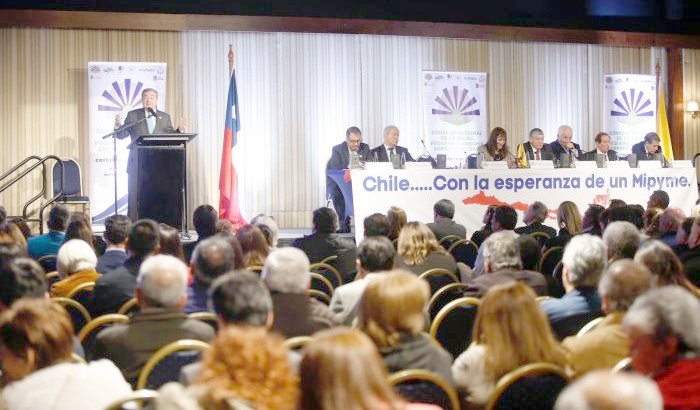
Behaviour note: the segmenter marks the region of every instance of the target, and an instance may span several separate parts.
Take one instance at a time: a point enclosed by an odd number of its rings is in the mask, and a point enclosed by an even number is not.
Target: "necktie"
[[[392,148],[389,148],[390,156],[390,157],[394,155],[395,153],[393,146]]]
[[[537,160],[541,160],[540,150],[537,150],[535,154],[535,159]]]
[[[156,118],[153,116],[151,116],[147,118],[147,122],[148,128],[150,134],[153,134],[155,128]]]

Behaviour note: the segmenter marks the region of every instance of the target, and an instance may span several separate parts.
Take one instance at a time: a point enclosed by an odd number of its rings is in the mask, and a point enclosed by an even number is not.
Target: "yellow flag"
[[[674,161],[674,157],[669,128],[668,119],[665,102],[665,95],[663,92],[663,86],[659,83],[658,96],[657,95],[658,101],[657,122],[656,131],[660,139],[660,144],[664,155],[668,161]]]

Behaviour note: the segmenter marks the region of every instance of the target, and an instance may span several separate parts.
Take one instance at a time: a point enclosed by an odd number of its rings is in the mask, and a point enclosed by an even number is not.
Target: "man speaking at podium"
[[[177,131],[173,128],[170,116],[166,113],[157,109],[158,93],[155,89],[147,88],[142,91],[142,108],[137,109],[130,111],[127,115],[123,126],[121,113],[115,117],[115,130],[121,127],[125,127],[123,130],[117,133],[117,139],[123,139],[130,135],[132,143],[137,140],[139,136],[150,134],[160,134],[180,132],[186,132],[187,121],[183,118],[181,119]],[[136,198],[137,182],[133,170],[133,156],[131,151],[127,163],[127,172],[129,175],[128,187],[129,193],[128,216],[133,219],[138,215]]]

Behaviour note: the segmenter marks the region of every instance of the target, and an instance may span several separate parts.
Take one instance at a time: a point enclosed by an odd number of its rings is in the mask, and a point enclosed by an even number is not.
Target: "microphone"
[[[149,107],[147,110],[151,117],[156,117],[157,119],[161,119],[161,117],[158,117],[156,113],[153,109]]]
[[[420,140],[425,150],[428,154],[431,159],[432,157],[432,155],[425,144],[423,139]]]

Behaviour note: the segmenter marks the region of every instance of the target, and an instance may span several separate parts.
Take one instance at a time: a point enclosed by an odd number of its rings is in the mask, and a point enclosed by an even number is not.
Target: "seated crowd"
[[[554,217],[542,201],[531,204],[518,228],[518,213],[507,205],[486,208],[483,228],[471,234],[455,218],[455,205],[442,199],[433,206],[434,221],[410,221],[398,206],[364,220],[364,239],[358,244],[337,232],[338,220],[332,208],[314,210],[312,232],[287,247],[278,247],[279,229],[272,217],[261,215],[236,231],[208,205],[199,207],[192,216],[199,238],[192,244],[182,244],[175,228],[145,219],[133,222],[121,215],[106,220],[104,237],[94,237],[87,217],[57,205],[50,210],[47,235],[31,236],[21,221],[9,220],[0,206],[0,409],[101,409],[143,387],[158,391],[152,405],[156,409],[435,409],[446,406],[437,397],[399,388],[389,376],[405,370],[425,370],[446,392],[457,392],[462,408],[484,408],[494,403],[514,371],[544,363],[565,381],[537,408],[578,409],[700,409],[700,217],[687,218],[682,210],[671,207],[664,191],[655,191],[645,208],[615,200],[606,208],[593,204],[582,214],[572,201],[561,202]],[[205,342],[203,352],[173,368],[163,382],[153,384],[144,372],[147,362],[163,347],[184,339]],[[455,321],[450,312],[468,302],[473,306],[470,321]],[[453,322],[449,337],[463,340],[458,352],[438,331]],[[556,220],[558,231],[547,225]]]

